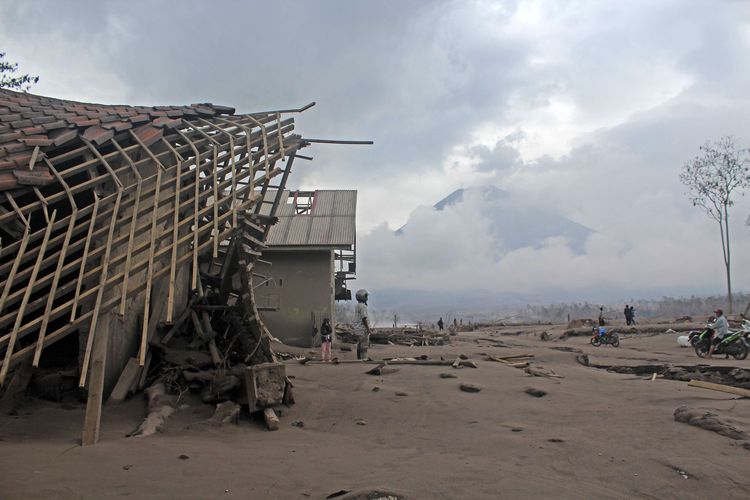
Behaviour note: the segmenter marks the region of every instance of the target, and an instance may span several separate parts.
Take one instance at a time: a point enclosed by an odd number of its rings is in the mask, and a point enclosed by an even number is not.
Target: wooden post
[[[95,331],[91,331],[89,335],[95,335],[92,353],[92,361],[90,369],[91,373],[89,379],[88,397],[82,436],[82,445],[85,446],[96,444],[99,439],[104,383],[109,334],[108,324],[97,336]]]

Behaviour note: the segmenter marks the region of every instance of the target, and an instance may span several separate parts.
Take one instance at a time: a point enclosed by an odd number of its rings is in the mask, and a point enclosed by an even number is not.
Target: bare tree
[[[729,209],[733,204],[731,197],[735,191],[740,191],[750,185],[748,174],[748,165],[750,161],[750,153],[748,149],[736,148],[732,136],[725,136],[714,142],[708,142],[700,147],[700,153],[692,160],[685,164],[680,175],[680,181],[690,189],[690,200],[694,206],[701,208],[720,225],[721,241],[726,274],[728,301],[728,312],[732,314],[731,263],[729,221]]]
[[[3,60],[6,54],[4,52],[0,52],[0,88],[6,88],[18,90],[27,91],[31,88],[31,85],[36,83],[40,80],[38,76],[31,76],[27,74],[16,76],[12,75],[18,71],[18,63],[13,63]]]

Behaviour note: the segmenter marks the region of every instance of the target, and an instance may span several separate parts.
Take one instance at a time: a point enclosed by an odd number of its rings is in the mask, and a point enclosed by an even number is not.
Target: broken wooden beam
[[[268,407],[263,410],[264,421],[269,431],[275,431],[279,429],[279,419],[273,409]]]
[[[137,384],[140,376],[141,369],[139,359],[135,357],[131,357],[126,364],[114,388],[110,394],[109,399],[110,402],[116,403],[124,401],[130,393],[132,387]]]
[[[697,387],[708,389],[716,391],[728,393],[743,397],[750,398],[750,390],[726,385],[713,383],[699,380],[691,380],[688,382],[688,386]]]
[[[455,361],[443,360],[401,360],[397,359],[397,360],[386,361],[388,365],[410,365],[433,366],[454,366]],[[470,360],[459,360],[458,366],[476,368],[478,367],[474,361]]]

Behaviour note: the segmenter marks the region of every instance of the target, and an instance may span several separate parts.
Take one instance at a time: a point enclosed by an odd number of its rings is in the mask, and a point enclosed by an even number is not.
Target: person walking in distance
[[[322,322],[320,330],[321,334],[322,361],[326,362],[330,362],[332,359],[331,353],[332,343],[332,328],[330,322],[328,318],[324,318]]]
[[[632,325],[636,325],[636,322],[634,316],[635,316],[634,307],[631,305],[629,309],[629,313],[630,323]]]
[[[631,325],[631,321],[629,305],[626,304],[624,310],[624,314],[626,322],[626,325]]]
[[[367,352],[369,344],[369,337],[371,333],[371,328],[368,317],[368,309],[367,307],[368,293],[366,289],[361,289],[356,292],[355,296],[357,301],[357,305],[355,309],[355,315],[354,330],[358,339],[357,350],[357,359],[367,359]]]
[[[442,318],[443,317],[440,317],[437,323],[439,330],[443,330],[444,328],[444,324]]]

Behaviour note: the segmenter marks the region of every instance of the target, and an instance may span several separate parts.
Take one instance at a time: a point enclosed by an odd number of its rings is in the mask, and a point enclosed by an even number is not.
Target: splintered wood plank
[[[137,383],[140,375],[141,368],[137,357],[131,357],[126,364],[114,388],[110,394],[108,401],[115,402],[120,402],[125,400],[129,393],[131,388]]]
[[[19,266],[29,240],[30,225],[27,224],[24,231],[19,252],[13,262],[10,273],[6,281],[0,300],[0,314],[4,310],[5,304]]]
[[[149,315],[152,285],[154,277],[153,273],[155,250],[155,243],[157,224],[157,220],[161,182],[162,169],[157,167],[157,187],[154,199],[151,223],[151,235],[149,249],[149,254],[147,267],[146,286],[146,291],[144,301],[144,307],[139,356],[139,365],[144,366],[147,348]]]
[[[139,171],[130,157],[123,149],[116,140],[112,139],[112,142],[126,161],[130,168],[136,178],[136,189],[133,201],[133,207],[127,246],[125,254],[125,263],[123,273],[123,280],[120,305],[119,310],[119,315],[124,317],[126,310],[126,303],[131,261],[132,261],[132,255],[140,201],[142,190],[143,179]]]
[[[214,259],[218,258],[219,235],[218,218],[218,194],[219,192],[217,175],[218,163],[218,154],[217,149],[214,145],[213,152],[213,164],[212,168],[213,194],[212,200],[213,208],[213,232],[212,236],[213,242],[213,257]]]
[[[95,191],[94,194],[94,206],[86,239],[85,241],[83,255],[81,259],[80,270],[76,285],[75,295],[71,309],[70,321],[73,322],[76,317],[76,312],[80,295],[81,288],[91,242],[92,236],[96,222],[99,205],[99,197]]]
[[[726,385],[708,382],[697,380],[691,380],[688,382],[688,386],[698,387],[711,390],[728,393],[743,397],[750,398],[750,390]]]
[[[170,325],[173,321],[174,311],[174,305],[175,287],[177,267],[176,263],[177,259],[179,227],[179,215],[181,183],[182,175],[182,170],[178,169],[175,173],[175,192],[173,214],[172,243],[172,250],[170,264],[170,271],[168,287],[167,309],[166,316],[166,323]]]
[[[60,253],[56,270],[54,274],[52,283],[44,313],[42,317],[42,324],[38,335],[35,353],[33,360],[33,366],[38,367],[45,337],[47,328],[49,323],[49,319],[55,297],[68,247],[71,238],[77,212],[77,206],[74,205],[71,222],[66,233]]]
[[[108,237],[105,244],[105,254],[103,258],[103,264],[95,302],[91,324],[89,330],[89,334],[88,338],[80,375],[79,386],[83,387],[85,383],[88,370],[87,370],[90,359],[90,354],[100,312],[102,300],[108,275],[108,270],[110,262],[110,256],[112,247],[111,243],[116,225],[115,226],[116,217],[119,207],[122,195],[122,189],[118,186],[118,194],[116,198],[112,218],[110,225]]]
[[[47,225],[37,259],[31,275],[29,284],[26,288],[22,301],[17,314],[16,320],[11,333],[2,368],[0,368],[0,386],[4,383],[8,371],[10,366],[10,362],[18,335],[19,329],[23,320],[25,312],[34,284],[42,263],[57,212],[53,211],[51,218],[51,223]]]

